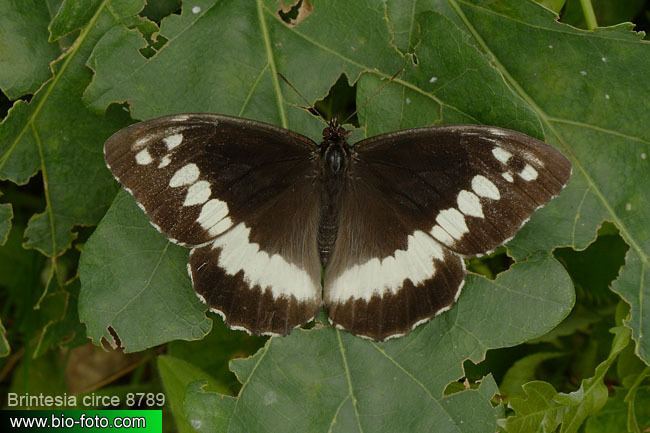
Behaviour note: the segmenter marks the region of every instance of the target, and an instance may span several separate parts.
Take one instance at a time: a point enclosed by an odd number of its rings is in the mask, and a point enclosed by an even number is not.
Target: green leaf
[[[525,102],[541,126],[541,138],[559,148],[573,163],[573,177],[560,197],[538,212],[509,245],[510,252],[518,260],[540,249],[547,250],[559,245],[582,249],[592,242],[596,229],[605,220],[613,222],[630,248],[623,268],[612,288],[631,306],[632,316],[627,324],[637,345],[637,353],[646,363],[650,363],[650,318],[644,317],[650,310],[650,227],[647,223],[650,217],[650,131],[642,121],[647,111],[643,104],[629,104],[630,89],[635,89],[635,98],[650,94],[650,82],[623,71],[650,71],[649,46],[627,25],[584,31],[556,22],[554,13],[530,1],[508,0],[487,3],[479,0],[451,0],[447,2],[414,2],[399,2],[399,8],[412,8],[416,13],[430,7],[457,24],[503,79],[511,93]],[[478,86],[477,81],[465,78],[470,70],[436,80],[436,86]],[[464,112],[482,103],[479,99],[465,97],[442,101]],[[380,94],[372,104],[376,108],[396,105],[394,97],[386,104]],[[447,62],[431,66],[443,70],[457,55],[457,50],[444,57]],[[421,27],[437,19],[430,14],[421,14]],[[435,87],[425,90],[436,98],[440,91]],[[435,47],[451,36],[437,37]],[[417,45],[423,49],[432,46],[430,42]],[[489,117],[483,114],[476,120],[488,121]],[[426,60],[418,56],[420,65],[427,65]],[[440,118],[435,111],[428,118]]]
[[[566,0],[535,0],[535,1],[551,10],[557,14],[559,14],[566,2]]]
[[[38,171],[42,173],[46,204],[44,212],[33,216],[25,234],[27,247],[36,249],[49,256],[57,256],[67,249],[74,238],[71,229],[76,225],[95,225],[106,210],[117,188],[103,165],[102,143],[113,131],[127,124],[126,112],[111,109],[105,118],[92,113],[82,104],[81,95],[90,81],[91,71],[84,65],[97,40],[110,29],[128,18],[138,4],[142,7],[142,2],[128,2],[132,7],[119,7],[124,1],[104,0],[96,6],[86,9],[87,18],[73,43],[51,66],[52,76],[35,94],[29,103],[17,100],[0,126],[0,179],[8,179],[17,184],[23,184]],[[14,59],[8,70],[12,74],[11,79],[19,80],[21,59]],[[39,43],[45,39],[32,35]],[[120,15],[119,10],[124,10],[127,15]],[[45,2],[37,2],[44,7]]]
[[[72,32],[81,28],[90,21],[96,11],[101,4],[103,0],[92,0],[81,2],[74,0],[64,0],[58,10],[55,16],[52,20],[49,26],[50,36],[50,41],[56,41],[62,37]]]
[[[13,210],[11,204],[0,204],[0,246],[4,245],[8,238],[11,227],[11,224],[13,216]]]
[[[17,222],[10,231],[7,242],[0,249],[0,292],[2,296],[3,316],[5,323],[11,323],[10,331],[14,342],[19,336],[26,340],[32,339],[41,330],[43,317],[33,311],[44,290],[44,282],[41,277],[47,272],[43,269],[46,265],[44,257],[35,251],[23,249],[21,244],[24,230],[24,226]],[[4,307],[10,314],[5,315]]]
[[[51,318],[43,327],[34,350],[34,357],[42,356],[47,351],[54,348],[63,347],[73,348],[87,342],[86,334],[84,326],[79,322],[78,311],[78,296],[80,283],[78,279],[74,279],[65,286],[60,288],[54,292],[47,295],[39,302],[39,315],[45,317]]]
[[[0,358],[2,358],[8,356],[11,350],[10,347],[9,342],[6,335],[6,330],[3,325],[1,319],[0,322]]]
[[[603,382],[605,374],[616,359],[619,353],[629,344],[630,338],[630,332],[628,328],[619,327],[613,329],[615,335],[609,357],[596,367],[596,371],[593,377],[583,380],[581,386],[577,391],[567,394],[561,393],[556,396],[554,400],[559,403],[569,408],[563,416],[561,433],[577,432],[579,427],[589,415],[595,413],[605,405],[608,397],[608,391],[607,387]]]
[[[638,401],[643,401],[643,397],[639,398],[638,396],[642,384],[646,379],[650,377],[650,366],[648,366],[640,373],[629,389],[624,399],[627,406],[627,427],[630,432],[638,432],[645,431],[650,425],[650,406],[646,406],[645,410],[643,405],[641,405],[641,411],[637,412]],[[645,425],[639,425],[639,420],[643,420],[640,423]]]
[[[545,361],[563,356],[563,353],[555,352],[538,352],[526,356],[516,361],[510,369],[505,374],[500,386],[500,393],[510,398],[520,395],[524,384],[535,379],[535,373],[540,364]]]
[[[79,271],[82,288],[79,301],[79,315],[82,322],[86,324],[88,336],[98,344],[102,338],[114,344],[109,327],[116,332],[125,351],[130,352],[137,351],[176,339],[194,340],[202,338],[210,331],[211,323],[205,314],[207,307],[194,295],[187,272],[188,250],[172,244],[150,227],[148,220],[126,192],[121,192],[99,226],[86,244],[81,258]]]
[[[195,382],[190,384],[187,388],[186,396],[184,404],[184,408],[190,424],[198,433],[228,432],[230,420],[238,400],[230,396],[207,391],[204,389],[205,383],[199,382]]]
[[[208,374],[186,361],[169,356],[159,356],[157,362],[159,373],[161,377],[166,396],[170,405],[176,424],[177,429],[179,433],[194,433],[195,431],[186,418],[184,412],[184,401],[186,389],[190,383],[200,381],[209,384],[211,388],[221,392],[227,392],[227,390],[221,386]]]
[[[624,432],[642,433],[646,431],[650,428],[650,387],[644,387],[639,389],[634,405],[636,414],[635,422],[639,423],[635,429],[629,427],[629,406],[623,401],[626,394],[625,389],[619,388],[615,388],[614,394],[607,402],[601,411],[594,415],[590,416],[585,424],[585,433],[601,433]]]
[[[553,400],[557,393],[553,386],[545,382],[538,381],[534,381],[523,385],[523,391],[527,397],[515,397],[510,402],[511,407],[515,411],[515,415],[507,418],[504,423],[505,430],[509,433],[554,433],[560,424],[562,415],[565,409],[558,403]]]
[[[589,416],[596,413],[606,404],[608,397],[608,390],[604,382],[605,375],[620,353],[630,342],[630,330],[622,326],[611,329],[614,334],[611,350],[608,357],[596,367],[594,376],[583,380],[579,389],[570,393],[557,393],[551,385],[544,382],[531,382],[523,386],[524,391],[527,395],[528,399],[514,398],[511,403],[516,415],[507,418],[505,422],[506,432],[525,432],[529,431],[552,432],[561,424],[560,433],[575,433]]]
[[[59,48],[54,44],[48,43],[47,32],[47,27],[51,18],[47,2],[42,0],[0,0],[0,46],[0,88],[12,101],[26,94],[35,93],[38,89],[50,76],[51,72],[47,65],[60,54]]]
[[[262,350],[251,358],[231,362],[231,368],[243,385],[233,408],[232,399],[208,393],[196,412],[186,406],[188,419],[201,419],[211,412],[230,417],[228,431],[312,431],[316,430],[389,432],[398,431],[492,431],[496,429],[496,412],[488,401],[495,390],[470,390],[443,396],[447,384],[463,376],[461,364],[464,359],[481,360],[487,349],[514,345],[549,329],[549,322],[557,323],[568,311],[572,298],[571,284],[558,263],[548,256],[516,265],[493,280],[471,275],[456,307],[405,337],[384,343],[372,343],[328,327],[310,330],[297,330],[287,337],[270,339]],[[533,282],[543,278],[555,279],[543,288]],[[490,386],[491,380],[484,380],[481,386]],[[288,419],[277,414],[293,414]]]

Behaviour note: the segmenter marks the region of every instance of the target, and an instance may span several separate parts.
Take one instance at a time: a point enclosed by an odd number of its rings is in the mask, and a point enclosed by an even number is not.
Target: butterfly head
[[[322,133],[323,137],[323,143],[346,143],[346,139],[350,132],[347,130],[339,123],[337,118],[333,118],[328,121],[328,126],[324,128]]]
[[[347,141],[347,136],[351,133],[338,123],[338,119],[334,118],[328,122],[328,126],[323,131],[323,142],[320,144],[321,156],[326,166],[331,173],[338,174],[344,171],[347,157],[350,153],[350,147]]]

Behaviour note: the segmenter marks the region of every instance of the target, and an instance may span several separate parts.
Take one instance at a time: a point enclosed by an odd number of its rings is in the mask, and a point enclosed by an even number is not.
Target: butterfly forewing
[[[165,117],[133,125],[117,133],[108,140],[105,147],[106,161],[115,176],[134,197],[156,228],[178,243],[196,247],[191,253],[190,273],[196,291],[212,310],[221,314],[228,324],[259,334],[266,333],[286,334],[290,329],[311,319],[320,305],[320,268],[316,247],[318,216],[318,186],[315,180],[314,143],[305,137],[262,123],[219,115],[191,114]]]
[[[511,238],[534,211],[560,192],[570,176],[570,163],[558,152],[544,143],[522,134],[499,128],[476,126],[457,126],[409,130],[370,138],[356,144],[341,204],[339,233],[325,277],[325,299],[333,322],[338,326],[375,339],[382,339],[406,333],[416,325],[449,308],[459,295],[465,274],[460,256],[486,253]]]

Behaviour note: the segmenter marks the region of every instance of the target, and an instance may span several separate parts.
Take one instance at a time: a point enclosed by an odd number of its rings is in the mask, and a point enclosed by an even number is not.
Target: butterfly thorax
[[[346,138],[349,133],[334,118],[323,131],[323,140],[320,145],[321,175],[321,204],[318,237],[318,245],[321,264],[326,265],[335,242],[338,230],[339,211],[345,175],[348,169],[350,146],[347,142]]]

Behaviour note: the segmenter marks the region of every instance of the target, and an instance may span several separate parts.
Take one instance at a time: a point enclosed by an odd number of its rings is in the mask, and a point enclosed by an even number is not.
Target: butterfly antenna
[[[297,94],[303,101],[307,105],[303,106],[297,106],[300,108],[304,109],[313,113],[315,111],[322,119],[326,119],[325,118],[324,114],[317,109],[315,105],[311,104],[307,98],[281,73],[277,72],[277,75]]]
[[[368,105],[369,102],[381,92],[381,91],[404,71],[404,67],[403,67],[394,74],[376,90],[373,94],[369,95],[361,106],[356,108],[341,124],[345,124],[353,117],[357,114],[360,108],[363,108]]]

